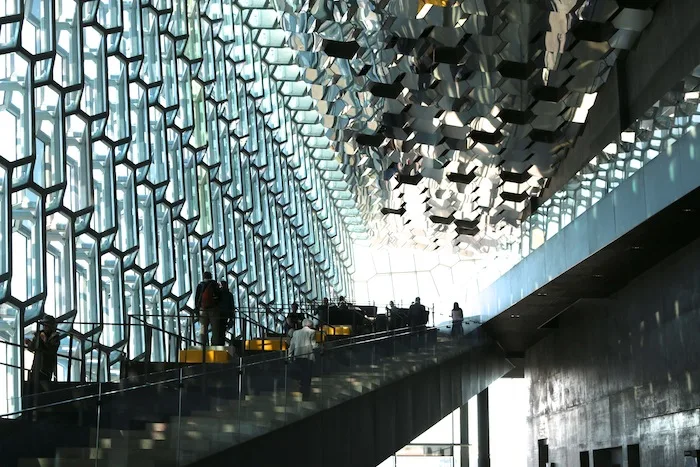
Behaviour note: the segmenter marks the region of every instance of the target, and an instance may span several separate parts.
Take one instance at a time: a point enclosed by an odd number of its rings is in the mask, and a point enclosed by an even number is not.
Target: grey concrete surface
[[[639,445],[640,458],[639,465],[647,467],[685,466],[684,451],[700,449],[700,239],[682,249],[647,271],[608,299],[580,301],[561,317],[559,329],[526,352],[525,377],[530,381],[529,453],[528,466],[538,466],[537,440],[546,439],[549,450],[549,462],[559,466],[575,467],[582,465],[580,452],[588,452],[592,465],[599,467],[608,465],[597,449],[622,448],[623,467],[634,467],[635,461],[627,462],[628,451],[636,452],[635,445]]]

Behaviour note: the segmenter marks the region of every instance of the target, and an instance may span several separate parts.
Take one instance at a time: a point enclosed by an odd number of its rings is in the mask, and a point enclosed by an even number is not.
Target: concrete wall
[[[538,439],[548,439],[549,461],[558,466],[580,466],[580,451],[590,451],[593,466],[593,450],[622,446],[624,458],[627,445],[640,444],[641,466],[656,467],[684,466],[684,450],[700,449],[700,239],[647,271],[609,299],[580,301],[562,316],[559,329],[530,349],[526,355],[526,377],[530,381],[529,465],[538,466]]]

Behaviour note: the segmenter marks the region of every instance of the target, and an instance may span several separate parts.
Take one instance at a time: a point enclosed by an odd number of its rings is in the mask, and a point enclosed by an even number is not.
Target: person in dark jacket
[[[226,329],[234,326],[235,318],[235,307],[233,293],[229,290],[227,281],[220,281],[220,308],[219,313],[221,322],[219,326],[219,333],[218,340],[219,344],[215,343],[212,345],[225,345],[225,335]],[[235,332],[235,328],[234,330],[231,332]],[[214,343],[214,337],[212,339]]]
[[[211,272],[206,271],[203,275],[203,281],[198,284],[195,295],[195,313],[200,321],[200,335],[201,341],[204,345],[208,345],[208,335],[209,325],[212,324],[212,341],[218,341],[218,336],[222,335],[219,328],[221,323],[219,307],[219,297],[220,293],[219,284],[213,280]],[[219,345],[214,343],[211,345]]]
[[[427,311],[425,307],[421,303],[419,297],[416,297],[415,302],[410,306],[409,311],[409,322],[411,327],[424,326],[427,322]]]
[[[302,328],[302,324],[301,326],[303,315],[299,311],[299,305],[295,302],[291,304],[291,309],[286,318],[285,323],[285,332],[290,338],[294,331]]]
[[[316,313],[319,321],[319,325],[328,324],[329,322],[329,312],[330,306],[328,298],[324,297],[322,300],[321,304],[316,306]]]
[[[45,315],[39,322],[42,326],[42,329],[36,332],[32,339],[25,339],[25,344],[28,350],[34,354],[34,358],[29,377],[32,394],[37,394],[50,391],[50,382],[56,373],[57,361],[57,353],[60,343],[60,337],[57,331],[56,319],[53,316]]]
[[[458,302],[454,302],[453,308],[451,313],[452,321],[452,329],[451,333],[453,337],[459,337],[463,335],[463,323],[464,319],[463,315],[463,311],[459,305]]]

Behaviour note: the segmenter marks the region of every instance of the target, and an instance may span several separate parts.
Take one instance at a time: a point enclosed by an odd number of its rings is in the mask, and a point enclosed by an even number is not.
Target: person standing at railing
[[[394,301],[392,300],[389,305],[385,307],[386,313],[386,329],[388,330],[389,328],[393,329],[398,326],[395,324],[399,318],[398,313],[398,309],[396,306]]]
[[[416,297],[415,302],[410,306],[409,311],[409,322],[411,327],[425,326],[428,321],[428,313],[424,305],[422,305],[420,301],[420,297]]]
[[[232,328],[232,334],[235,334],[235,307],[233,295],[228,288],[228,283],[225,281],[220,281],[220,288],[221,295],[220,300],[220,317],[221,322],[219,325],[219,330],[220,334],[217,341],[221,343],[213,345],[225,345],[225,337],[226,329]],[[214,329],[213,324],[211,329]]]
[[[458,337],[463,335],[463,310],[459,306],[458,302],[454,302],[453,308],[451,313],[452,317],[452,326],[451,335],[454,337]]]
[[[311,381],[315,356],[314,352],[318,346],[316,339],[316,331],[312,328],[313,324],[312,320],[305,318],[302,322],[302,328],[294,332],[288,350],[288,357],[294,360],[300,374],[300,390],[304,400],[309,400],[311,389]]]
[[[318,320],[318,325],[329,324],[329,307],[330,307],[328,298],[324,297],[320,305],[316,305],[315,310],[316,316]]]
[[[39,322],[44,327],[35,333],[32,339],[25,339],[25,344],[28,350],[34,354],[34,358],[31,370],[29,374],[29,380],[32,394],[35,396],[34,406],[39,405],[37,398],[39,393],[50,391],[50,382],[56,373],[57,363],[57,353],[60,343],[60,337],[57,331],[56,319],[50,315],[45,315]],[[33,417],[36,418],[36,412]]]
[[[208,336],[209,324],[212,323],[212,345],[223,345],[218,343],[220,334],[220,313],[219,306],[220,292],[218,283],[213,280],[211,272],[206,271],[203,276],[204,280],[198,284],[195,295],[195,310],[200,322],[200,337],[203,345],[208,345]]]
[[[297,330],[301,329],[302,325],[302,315],[299,311],[299,306],[295,301],[291,306],[291,310],[288,314],[285,321],[285,331],[287,335],[291,337],[292,333]]]

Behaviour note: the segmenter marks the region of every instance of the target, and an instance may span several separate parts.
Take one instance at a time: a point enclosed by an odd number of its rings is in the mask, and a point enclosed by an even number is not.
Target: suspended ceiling
[[[275,76],[285,82],[281,90],[314,135],[334,157],[318,162],[334,170],[327,172],[327,181],[356,202],[353,210],[375,243],[431,249],[447,247],[470,256],[511,242],[528,199],[539,194],[584,127],[587,115],[613,66],[630,49],[653,19],[654,0],[562,0],[540,1],[489,0],[389,0],[325,1],[274,0],[248,3],[277,35],[274,54],[267,54],[278,66]]]

